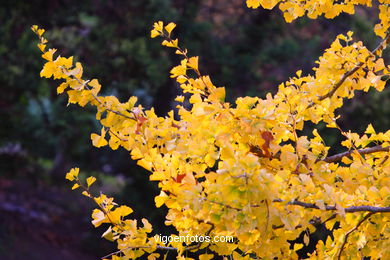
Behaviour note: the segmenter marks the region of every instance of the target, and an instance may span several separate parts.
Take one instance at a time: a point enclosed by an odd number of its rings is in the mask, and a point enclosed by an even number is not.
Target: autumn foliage
[[[379,22],[374,28],[381,41],[374,50],[367,49],[362,42],[354,42],[352,32],[338,36],[318,60],[312,75],[302,75],[301,71],[279,86],[276,95],[267,94],[265,98],[253,97],[240,97],[233,103],[225,102],[225,88],[215,86],[208,75],[202,73],[198,65],[198,57],[193,57],[172,35],[175,23],[155,22],[150,37],[163,37],[162,45],[171,48],[181,59],[180,64],[172,68],[170,77],[176,80],[184,94],[176,97],[179,106],[164,117],[158,117],[152,109],[148,110],[137,104],[137,97],[131,97],[123,104],[115,96],[103,96],[99,94],[101,87],[97,79],[88,80],[83,78],[83,66],[78,62],[74,64],[72,57],[67,58],[56,55],[56,49],[47,49],[47,41],[43,36],[44,30],[33,25],[33,30],[40,38],[39,48],[45,61],[40,77],[59,79],[63,81],[57,88],[58,94],[66,93],[70,104],[96,106],[96,118],[102,125],[101,133],[91,133],[92,144],[97,147],[108,146],[114,150],[121,148],[128,150],[132,159],[150,172],[150,180],[158,182],[161,193],[154,199],[157,207],[165,206],[169,209],[165,223],[174,227],[178,235],[233,236],[235,242],[225,243],[206,242],[193,244],[174,242],[166,245],[155,239],[151,224],[144,218],[141,224],[127,216],[133,212],[130,207],[117,205],[112,198],[104,194],[93,194],[89,188],[96,180],[93,176],[83,180],[78,178],[79,168],[73,168],[65,177],[74,183],[72,189],[81,189],[84,195],[91,198],[99,206],[92,212],[92,224],[96,227],[108,223],[104,237],[117,243],[118,250],[107,257],[114,259],[133,259],[147,254],[150,260],[164,255],[167,250],[175,251],[178,259],[188,259],[187,252],[200,252],[199,259],[211,259],[217,255],[239,259],[277,259],[297,258],[296,252],[303,244],[295,244],[292,249],[289,242],[304,232],[313,233],[316,223],[324,223],[334,234],[324,242],[320,240],[310,258],[315,259],[356,259],[366,256],[376,259],[390,259],[390,175],[390,131],[378,132],[369,124],[364,133],[354,133],[340,128],[336,120],[340,117],[337,109],[343,106],[344,100],[353,98],[356,91],[383,90],[390,75],[390,68],[380,56],[390,41],[390,0],[383,0],[373,3],[369,0],[333,1],[247,0],[248,7],[279,8],[288,22],[305,15],[312,18],[323,15],[327,18],[333,18],[343,12],[353,14],[356,5],[379,6]],[[321,122],[329,128],[337,128],[344,139],[341,143],[346,152],[338,154],[328,154],[329,148],[315,127],[307,137],[302,130]],[[304,244],[309,244],[309,236],[304,234]]]

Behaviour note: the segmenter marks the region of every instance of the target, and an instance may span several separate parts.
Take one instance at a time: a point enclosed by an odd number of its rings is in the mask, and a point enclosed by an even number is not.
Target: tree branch
[[[347,232],[344,238],[344,240],[342,244],[337,258],[338,260],[341,259],[341,255],[346,243],[347,243],[347,240],[350,234],[358,229],[361,224],[374,214],[376,213],[374,212],[369,212],[364,218],[360,220],[356,226],[354,228]]]
[[[389,213],[390,211],[390,206],[388,207],[384,207],[368,206],[364,205],[362,206],[353,206],[345,208],[344,209],[346,213],[364,212],[379,213]],[[312,203],[307,203],[295,200],[288,202],[287,205],[293,205],[300,206],[305,208],[320,209],[318,206]],[[331,206],[327,205],[329,206],[325,206],[325,210],[328,211],[333,211],[337,210],[336,206]],[[272,201],[275,202],[282,202],[284,201],[280,199],[276,199]]]
[[[86,82],[82,82],[80,79],[73,75],[68,75],[69,73],[68,69],[64,68],[66,67],[61,67],[61,68],[65,73],[69,77],[75,80],[84,88],[85,88],[90,91],[90,93],[95,100],[108,111],[109,111],[118,115],[132,120],[137,121],[135,118],[128,116],[118,111],[113,110],[109,108],[93,93],[87,84],[91,81],[89,80],[84,81]]]
[[[105,256],[101,257],[101,259],[105,259],[111,256],[116,255],[123,252],[123,251],[131,249],[132,250],[140,249],[144,249],[151,248],[151,246],[133,246],[135,247],[130,246],[120,250],[116,251]],[[164,250],[177,251],[177,248],[165,246],[156,246],[157,249]]]
[[[345,208],[344,209],[346,213],[364,212],[385,213],[389,213],[390,211],[390,206],[388,207],[382,207],[363,205],[361,206],[352,206]],[[316,204],[303,202],[296,200],[291,201],[287,202],[287,205],[293,205],[300,206],[306,208],[317,209],[321,209]],[[239,211],[243,210],[242,209],[225,204],[225,203],[213,201],[206,198],[202,198],[202,200],[215,204],[220,205],[227,208],[232,209]],[[325,206],[325,210],[328,211],[335,211],[339,209],[335,206],[331,206],[327,205],[329,206]],[[264,206],[261,204],[254,204],[249,206],[253,207],[259,207]],[[280,202],[278,203],[284,202],[283,200],[279,199],[275,199],[271,202]]]
[[[332,87],[331,91],[324,95],[319,97],[318,100],[319,101],[332,97],[337,90],[338,90],[345,81],[346,79],[352,75],[362,67],[365,63],[366,62],[360,62],[351,70],[346,72],[336,84]],[[369,57],[375,56],[378,53],[383,50],[390,41],[390,34],[389,32],[386,36],[380,43],[372,52],[371,50],[371,54]],[[310,108],[316,104],[312,101],[307,108]]]
[[[380,145],[378,145],[373,147],[362,149],[356,150],[352,150],[341,153],[327,157],[324,159],[322,160],[329,163],[338,161],[342,159],[343,157],[351,155],[354,151],[357,151],[361,155],[374,153],[377,152],[389,152],[390,150],[390,146],[383,147]]]

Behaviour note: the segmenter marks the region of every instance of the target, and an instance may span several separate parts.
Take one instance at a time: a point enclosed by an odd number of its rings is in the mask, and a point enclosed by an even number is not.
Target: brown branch
[[[361,155],[369,154],[377,152],[389,152],[390,150],[390,146],[383,147],[380,145],[378,145],[373,147],[362,149],[356,150],[352,150],[341,153],[327,157],[324,159],[322,160],[329,163],[333,162],[340,161],[343,157],[351,155],[354,151],[356,151]]]
[[[334,93],[338,90],[348,77],[352,75],[364,65],[364,63],[363,62],[359,62],[353,69],[345,73],[339,81],[335,84],[330,92],[325,95],[319,97],[318,100],[319,101],[321,101],[334,95]]]
[[[364,212],[379,213],[389,213],[390,211],[390,206],[388,207],[384,207],[368,206],[364,205],[362,206],[352,206],[345,208],[344,209],[346,213]],[[320,209],[321,208],[312,203],[307,203],[295,200],[288,202],[287,205],[293,205],[300,206],[306,208],[316,209]],[[336,206],[331,206],[327,205],[329,206],[325,206],[325,210],[328,211],[333,211],[337,210]],[[275,202],[282,202],[284,201],[280,199],[276,199],[272,201]]]
[[[136,246],[134,247],[130,246],[123,249],[116,251],[105,256],[101,257],[101,259],[105,259],[111,256],[121,253],[126,250],[131,249],[135,249],[133,250],[139,249],[143,249],[152,248],[149,246]],[[177,248],[164,246],[156,246],[156,248],[162,250],[166,250],[177,251]]]
[[[387,213],[390,212],[390,206],[388,207],[382,207],[363,205],[361,206],[352,206],[345,208],[344,209],[346,213],[365,212],[383,213]],[[291,201],[287,202],[287,205],[294,205],[299,206],[310,209],[321,209],[316,204],[303,202],[296,200]],[[220,205],[227,208],[236,210],[240,211],[243,209],[235,207],[219,202],[209,200],[206,198],[202,198],[202,200],[219,205]],[[329,206],[325,206],[325,210],[328,211],[333,211],[337,210],[336,206],[331,206],[327,205]],[[283,200],[279,199],[275,199],[271,202],[280,202],[278,203],[284,202]],[[250,207],[260,207],[263,205],[257,204],[252,204],[254,205],[250,205]]]
[[[347,240],[350,234],[357,230],[361,224],[374,214],[376,213],[374,212],[369,212],[364,218],[360,220],[356,226],[354,228],[347,232],[344,238],[344,240],[342,244],[337,258],[338,260],[341,259],[341,255],[344,248],[347,242]]]
[[[109,128],[108,127],[108,131],[117,138],[122,141],[129,141],[126,139],[124,139],[120,137]]]
[[[333,86],[331,91],[324,95],[319,97],[317,101],[321,101],[327,98],[329,98],[333,96],[335,92],[339,89],[346,79],[352,75],[362,67],[365,63],[366,62],[360,62],[351,70],[346,72],[337,83]],[[378,53],[383,50],[390,41],[390,34],[389,32],[386,36],[380,43],[372,52],[371,50],[371,55],[365,60],[367,61],[369,57],[373,57],[374,56]],[[316,104],[312,101],[307,108],[310,108]]]
[[[362,149],[352,150],[351,150],[330,156],[329,156],[323,159],[317,159],[317,161],[315,162],[322,161],[329,163],[340,161],[343,157],[351,155],[354,151],[356,151],[361,155],[369,154],[379,152],[389,152],[390,150],[390,146],[382,147],[381,145],[377,145],[377,146]],[[249,152],[253,153],[255,155],[260,158],[270,158],[265,155],[259,147],[255,146],[250,146],[250,148]],[[271,159],[280,159],[280,153],[277,153],[271,157]],[[383,161],[379,164],[383,164],[388,158],[389,157],[385,157]]]

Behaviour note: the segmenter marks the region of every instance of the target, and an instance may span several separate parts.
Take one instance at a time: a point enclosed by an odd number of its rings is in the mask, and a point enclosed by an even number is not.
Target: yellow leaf
[[[76,183],[72,186],[72,190],[74,190],[78,188],[80,186],[78,185],[80,184]]]
[[[136,96],[131,96],[127,102],[126,101],[127,109],[130,110],[135,106],[135,105],[138,99]]]
[[[66,179],[71,181],[75,180],[78,176],[79,172],[79,168],[72,168],[66,175]]]
[[[302,244],[294,244],[294,246],[293,250],[296,251],[300,249],[305,245]]]
[[[189,67],[193,68],[194,70],[198,71],[198,56],[194,57],[189,58],[188,63],[187,63]]]
[[[220,88],[216,88],[210,96],[209,94],[209,99],[213,101],[224,102],[225,98],[225,88],[223,87],[218,87]]]
[[[171,47],[176,48],[178,47],[178,39],[173,39],[175,40],[164,40],[162,43],[163,46]]]
[[[99,227],[102,223],[107,222],[108,222],[104,213],[104,212],[98,209],[94,209],[92,215],[92,223],[94,226],[95,227]]]
[[[154,30],[159,31],[161,32],[163,28],[163,22],[161,21],[157,21],[159,22],[155,22],[154,25]]]
[[[105,132],[104,126],[101,131],[101,135],[95,134],[96,133],[91,134],[91,138],[93,145],[94,146],[99,148],[100,147],[104,146],[108,144],[107,140],[105,138],[106,130]]]
[[[260,0],[247,0],[246,3],[248,7],[248,8],[252,8],[255,9],[259,7],[260,5]]]
[[[66,88],[68,85],[68,84],[64,82],[60,84],[61,85],[57,87],[57,94],[59,94],[63,93]]]
[[[56,67],[54,63],[50,61],[50,62],[45,63],[43,68],[40,73],[40,77],[44,77],[49,78],[55,73],[56,69]]]
[[[103,237],[108,240],[111,241],[113,241],[113,236],[112,229],[111,225],[102,235],[101,237],[103,238]]]
[[[151,30],[151,38],[154,38],[160,35],[160,33],[156,30],[152,29],[154,30]]]
[[[123,217],[124,217],[132,213],[133,211],[130,207],[122,205],[109,213],[108,212],[109,218],[113,223],[119,223]]]
[[[125,205],[123,205],[119,207],[121,214],[122,217],[126,216],[132,213],[134,211],[131,208]]]
[[[115,135],[111,135],[109,142],[109,145],[112,150],[114,150],[118,149],[118,148],[120,144],[120,139],[118,139]]]
[[[152,230],[152,226],[148,221],[147,219],[143,218],[141,219],[143,220],[141,220],[143,224],[144,227],[143,228],[147,231],[145,232],[150,233]]]
[[[137,161],[137,165],[138,165],[144,168],[149,171],[151,171],[152,165],[152,163],[151,162],[144,159],[140,159],[142,160]]]
[[[199,260],[209,260],[214,258],[214,255],[212,254],[201,254],[203,255],[199,255]]]
[[[56,51],[56,49],[49,49],[48,51],[43,54],[42,53],[42,57],[48,61],[53,61],[53,55]]]
[[[369,124],[365,132],[367,134],[376,134],[376,133],[372,125],[373,124]]]
[[[92,176],[91,176],[86,179],[87,183],[87,187],[90,187],[96,180],[96,178]]]
[[[184,96],[180,95],[176,97],[175,100],[175,101],[179,102],[183,102],[184,100]]]
[[[38,47],[43,53],[46,47],[46,45],[41,43],[40,43],[36,45],[38,46]]]
[[[163,191],[161,191],[159,195],[155,197],[155,203],[157,208],[161,207],[165,202],[168,198],[168,195]]]
[[[148,255],[148,260],[154,260],[159,259],[160,255],[161,254],[156,253],[155,253]]]
[[[176,26],[176,24],[172,22],[169,23],[169,24],[165,26],[165,29],[168,33],[170,35],[172,31]]]
[[[97,79],[93,79],[87,84],[92,87],[92,92],[95,96],[100,92],[101,86],[98,81]]]
[[[37,34],[41,37],[45,31],[44,29],[38,29],[37,32]]]
[[[83,191],[82,194],[83,195],[87,197],[91,198],[91,196],[87,191]]]

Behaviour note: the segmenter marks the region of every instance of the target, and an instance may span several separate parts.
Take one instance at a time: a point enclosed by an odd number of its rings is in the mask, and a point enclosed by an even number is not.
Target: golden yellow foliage
[[[137,98],[133,97],[123,104],[116,97],[99,95],[101,87],[96,79],[86,80],[82,78],[83,70],[81,63],[73,64],[73,58],[54,57],[55,49],[46,50],[47,41],[43,36],[44,30],[35,26],[31,27],[40,39],[39,47],[45,62],[40,76],[64,80],[57,89],[58,94],[67,93],[69,103],[94,106],[97,110],[96,117],[102,124],[101,134],[91,134],[92,144],[97,147],[109,145],[113,150],[121,147],[129,151],[132,159],[137,160],[139,165],[151,172],[150,181],[157,181],[161,192],[155,199],[156,207],[167,206],[166,224],[174,227],[180,235],[216,236],[231,235],[236,239],[229,243],[203,242],[195,246],[173,241],[168,245],[159,242],[151,235],[152,227],[144,218],[140,226],[136,220],[125,218],[133,212],[130,207],[117,205],[113,199],[103,194],[96,196],[89,191],[96,178],[89,177],[85,186],[78,177],[78,168],[72,169],[65,177],[74,183],[73,189],[82,188],[83,194],[93,199],[99,207],[92,212],[92,224],[97,227],[106,222],[110,225],[103,237],[116,242],[120,252],[110,255],[112,259],[133,259],[148,253],[150,259],[158,258],[157,250],[176,250],[179,259],[184,259],[186,251],[207,248],[212,254],[232,256],[236,259],[248,259],[254,257],[265,259],[296,257],[295,251],[304,245],[296,243],[292,251],[288,242],[310,227],[313,220],[324,222],[330,227],[337,221],[341,228],[334,231],[334,240],[320,241],[311,258],[339,259],[344,257],[357,258],[363,255],[376,259],[390,259],[390,229],[389,222],[390,202],[390,162],[389,157],[390,131],[377,133],[371,123],[364,134],[345,132],[338,127],[336,109],[342,107],[345,99],[353,98],[355,92],[372,88],[382,92],[389,78],[390,68],[381,57],[382,51],[389,42],[389,1],[379,0],[380,22],[374,30],[384,40],[371,52],[362,43],[353,41],[352,32],[338,36],[317,62],[313,75],[302,75],[301,71],[280,86],[276,95],[268,94],[265,98],[251,97],[238,98],[233,105],[225,101],[225,88],[215,86],[209,76],[200,73],[198,62],[200,57],[192,57],[171,36],[175,23],[155,22],[150,37],[162,36],[164,45],[175,49],[182,61],[169,72],[187,95],[176,97],[178,118],[171,112],[164,117],[158,117],[154,112],[135,105]],[[288,22],[304,15],[313,18],[323,15],[328,19],[343,13],[353,13],[356,5],[372,6],[370,0],[349,0],[344,2],[304,0],[293,1],[267,0],[247,0],[248,7],[255,8],[261,6],[268,9],[278,6]],[[299,136],[297,131],[303,129],[308,121],[315,123],[325,122],[328,127],[338,128],[345,139],[341,144],[347,148],[345,153],[329,156],[328,149],[317,130],[313,129],[313,136]],[[202,254],[199,259],[211,259],[211,254]],[[309,244],[309,236],[304,236],[304,243]],[[186,100],[191,106],[183,105]]]

